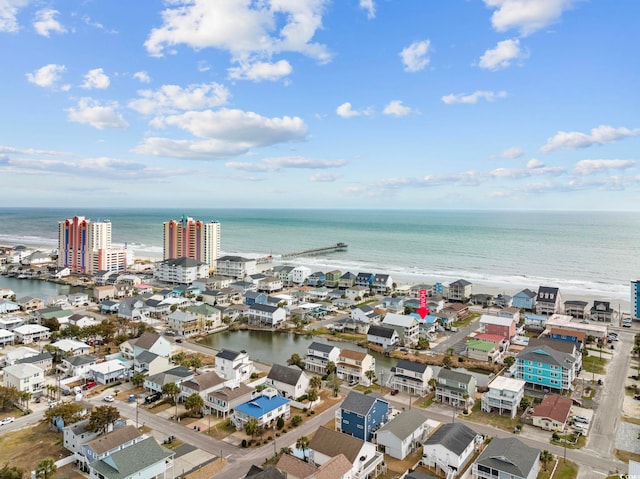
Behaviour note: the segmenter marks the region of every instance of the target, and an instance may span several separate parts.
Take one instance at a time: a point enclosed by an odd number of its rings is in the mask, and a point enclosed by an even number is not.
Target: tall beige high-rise
[[[180,220],[171,220],[163,223],[164,230],[163,253],[163,259],[174,259],[184,257],[196,260],[207,264],[212,271],[215,268],[216,262],[220,255],[220,223],[216,221],[206,222],[183,215]]]

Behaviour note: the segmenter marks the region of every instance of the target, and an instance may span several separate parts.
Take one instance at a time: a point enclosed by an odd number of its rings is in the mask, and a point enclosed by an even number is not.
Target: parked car
[[[633,397],[633,399],[638,400],[640,400],[640,394],[635,394]]]
[[[97,384],[98,383],[94,381],[90,381],[88,382],[82,386],[83,391],[84,390],[88,390],[96,386]]]
[[[178,343],[182,343],[184,341],[180,338],[178,338],[174,340],[176,341],[174,342]]]
[[[571,427],[575,430],[580,432],[583,433],[586,431],[586,427],[580,424],[573,424]]]
[[[585,424],[589,424],[589,419],[583,416],[579,416],[579,415],[573,417],[574,422],[582,423]]]
[[[102,399],[106,402],[114,402],[114,400],[115,400],[113,396],[109,395],[107,396],[106,396]]]
[[[390,393],[392,395],[397,395],[399,391],[397,390],[399,389],[392,389]]]
[[[15,421],[14,417],[7,417],[1,420],[0,421],[0,426],[6,425],[11,423]]]
[[[159,400],[160,398],[161,400],[162,395],[160,392],[156,392],[144,398],[146,399],[143,401],[147,404],[150,404]]]

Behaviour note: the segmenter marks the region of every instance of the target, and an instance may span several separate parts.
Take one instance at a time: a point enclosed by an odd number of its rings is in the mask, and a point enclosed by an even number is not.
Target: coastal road
[[[462,340],[478,327],[478,323],[480,318],[475,318],[469,325],[462,327],[458,328],[458,331],[449,335],[447,338],[436,345],[432,349],[432,351],[440,353],[445,353],[450,348]]]

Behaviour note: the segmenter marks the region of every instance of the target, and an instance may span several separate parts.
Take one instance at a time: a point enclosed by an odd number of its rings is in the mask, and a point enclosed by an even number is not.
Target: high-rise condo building
[[[640,279],[635,281],[631,281],[630,309],[630,315],[631,319],[640,319]]]
[[[216,262],[220,254],[220,223],[216,221],[206,222],[182,215],[181,220],[171,220],[163,224],[164,228],[164,242],[163,255],[164,259],[189,258],[207,264],[212,271],[215,268]]]
[[[111,245],[111,222],[107,220],[101,220],[93,221],[81,216],[76,216],[58,223],[59,232],[58,251],[58,267],[68,267],[72,273],[85,274],[92,274],[102,270],[115,271],[125,271],[127,264],[127,252],[126,247],[117,248]]]

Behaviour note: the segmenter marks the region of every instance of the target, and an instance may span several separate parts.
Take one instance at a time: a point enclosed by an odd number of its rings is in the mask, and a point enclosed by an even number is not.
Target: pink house
[[[482,315],[480,319],[480,323],[483,329],[483,333],[499,336],[509,340],[516,334],[516,323],[515,319],[488,315]]]

